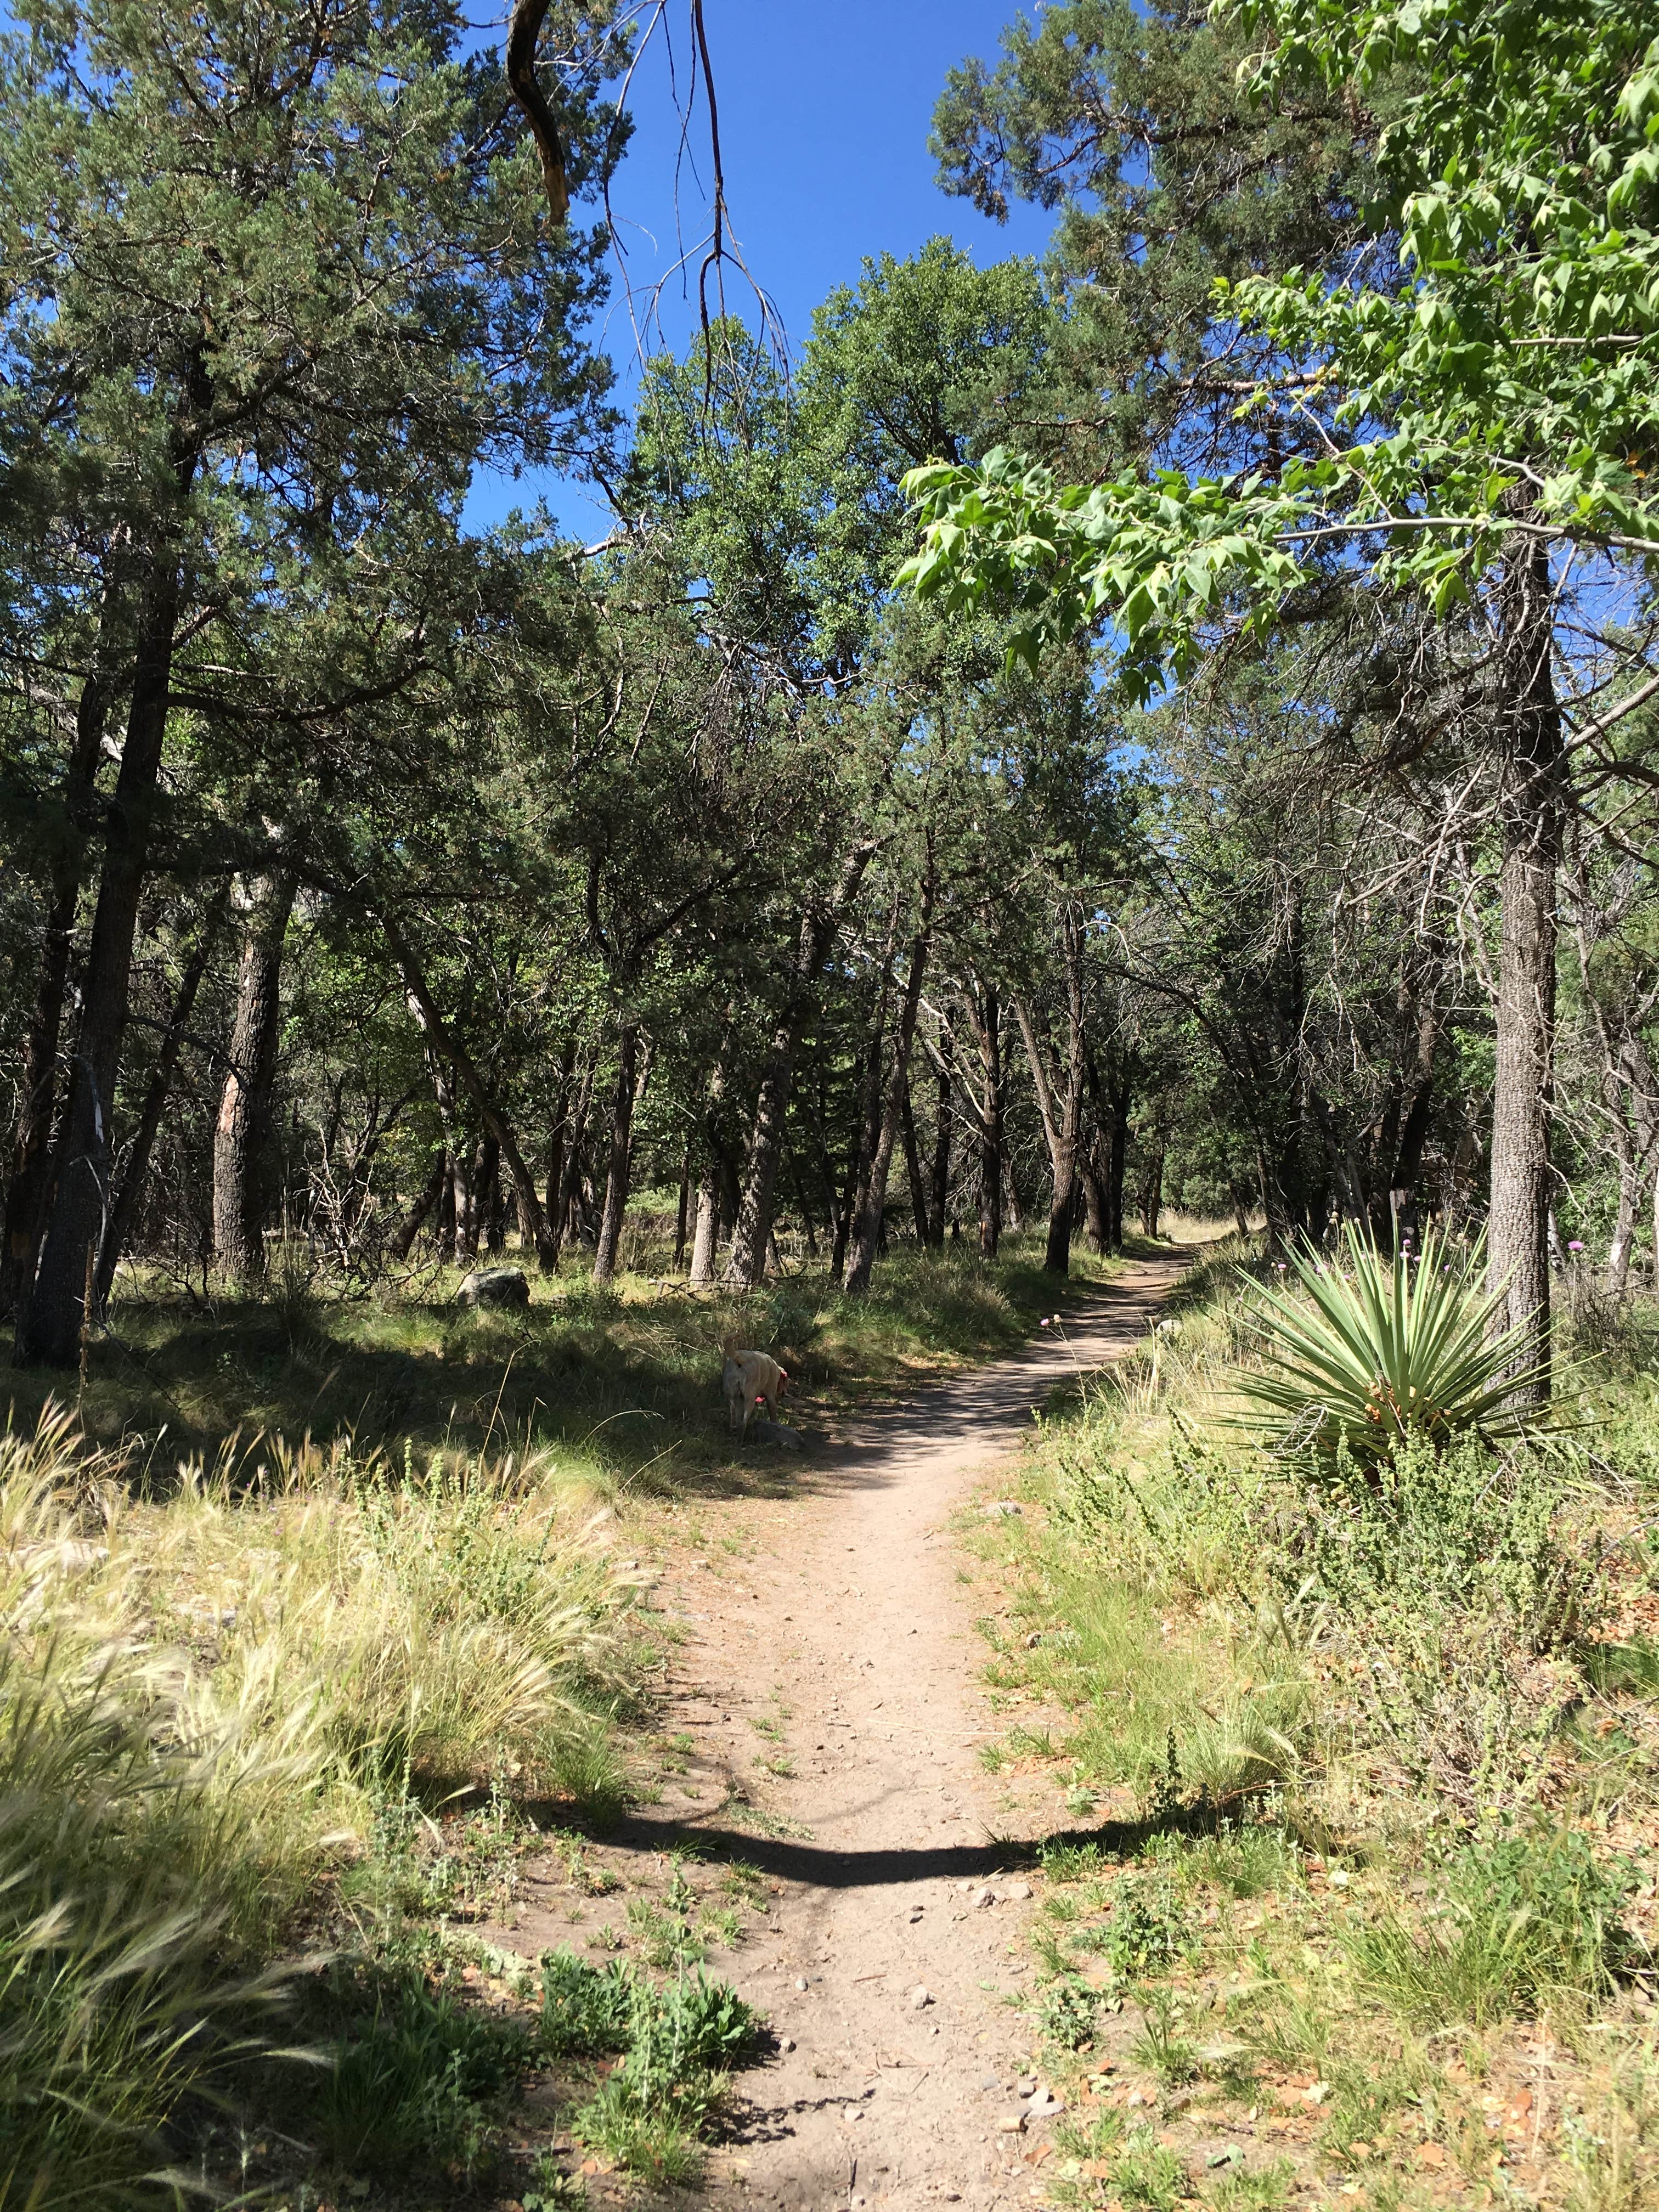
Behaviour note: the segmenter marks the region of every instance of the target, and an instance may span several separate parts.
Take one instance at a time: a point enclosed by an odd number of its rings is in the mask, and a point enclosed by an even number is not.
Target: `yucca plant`
[[[1310,1247],[1291,1254],[1288,1264],[1297,1290],[1250,1285],[1246,1305],[1268,1335],[1263,1366],[1240,1377],[1243,1395],[1270,1416],[1269,1443],[1330,1459],[1343,1444],[1364,1470],[1376,1472],[1408,1436],[1440,1444],[1472,1430],[1495,1442],[1516,1437],[1537,1422],[1537,1410],[1514,1402],[1539,1371],[1528,1361],[1529,1331],[1495,1328],[1504,1293],[1485,1291],[1480,1280],[1482,1253],[1455,1250],[1431,1231],[1419,1255],[1384,1255],[1370,1238],[1348,1227],[1342,1263],[1333,1263]]]

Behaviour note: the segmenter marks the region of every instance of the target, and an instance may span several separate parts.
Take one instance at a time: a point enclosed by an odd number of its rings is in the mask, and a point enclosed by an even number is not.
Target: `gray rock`
[[[501,1267],[474,1271],[462,1281],[456,1294],[459,1304],[470,1308],[528,1308],[531,1297],[528,1278],[520,1268]]]
[[[1023,1516],[1023,1508],[1019,1502],[1003,1500],[984,1505],[981,1509],[982,1517]]]

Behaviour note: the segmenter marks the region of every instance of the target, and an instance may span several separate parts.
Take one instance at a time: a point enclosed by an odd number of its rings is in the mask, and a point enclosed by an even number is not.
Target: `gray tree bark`
[[[212,899],[180,980],[119,1185],[100,1246],[94,1275],[94,1296],[97,1310],[101,1314],[107,1304],[116,1271],[129,1239],[179,1054],[200,987],[222,927],[228,902],[228,883]]]
[[[81,1018],[64,1120],[51,1172],[50,1215],[33,1281],[21,1288],[17,1340],[19,1360],[69,1369],[79,1361],[90,1260],[106,1227],[111,1194],[112,1113],[125,1034],[138,908],[148,867],[154,811],[167,727],[172,666],[182,581],[177,557],[166,553],[159,562],[142,611],[121,767],[104,826],[102,867],[86,968]]]
[[[272,1102],[280,1019],[282,954],[297,884],[291,872],[277,871],[253,881],[246,889],[246,918],[227,1074],[216,1123],[213,1162],[212,1213],[215,1261],[222,1273],[234,1280],[258,1283],[266,1273],[263,1235],[267,1205]]]
[[[613,1094],[605,1191],[592,1276],[595,1285],[607,1285],[614,1279],[629,1188],[632,1132],[639,1082],[639,1030],[636,1019],[624,1014],[619,1028],[617,1077]]]
[[[1503,1292],[1502,1320],[1522,1333],[1522,1370],[1534,1370],[1515,1394],[1523,1402],[1542,1402],[1550,1392],[1551,1301],[1547,1242],[1556,973],[1556,894],[1562,835],[1562,730],[1552,669],[1553,624],[1547,553],[1530,546],[1513,555],[1498,602],[1503,631],[1500,817],[1500,924],[1488,1251],[1492,1287]]]
[[[33,1267],[48,1194],[52,1128],[57,1094],[58,1055],[76,910],[82,884],[100,754],[109,702],[107,677],[96,666],[84,681],[77,705],[75,733],[63,786],[64,824],[50,875],[51,895],[45,919],[34,1003],[25,1036],[19,1089],[20,1109],[5,1205],[3,1241],[0,1247],[0,1318],[15,1315]]]
[[[868,1292],[885,1207],[888,1177],[908,1089],[910,1058],[931,942],[936,874],[930,838],[917,929],[910,947],[908,974],[898,1021],[891,1042],[880,1128],[863,1202],[856,1215],[849,1245],[843,1290],[850,1296],[862,1296]]]

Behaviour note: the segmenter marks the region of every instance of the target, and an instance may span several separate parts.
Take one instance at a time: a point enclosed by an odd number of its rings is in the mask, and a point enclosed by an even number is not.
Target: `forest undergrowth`
[[[1243,1286],[1236,1242],[1197,1268],[1135,1357],[1055,1401],[1024,1467],[1025,1512],[973,1526],[997,1600],[982,1622],[1004,1731],[984,1755],[994,1770],[1051,1772],[1092,1842],[1051,1850],[1030,1942],[1041,1982],[1031,2005],[1031,2063],[1069,2104],[1040,2170],[1054,2203],[1165,2211],[1191,2195],[1241,2211],[1307,2196],[1370,2204],[1540,2203],[1612,2212],[1651,2202],[1659,2178],[1656,1878],[1659,1872],[1659,1308],[1565,1285],[1572,1324],[1556,1430],[1496,1452],[1479,1440],[1401,1449],[1386,1485],[1312,1470],[1308,1455],[1257,1449],[1237,1384],[1263,1350],[1260,1304]]]
[[[667,1492],[730,1462],[719,1382],[720,1346],[728,1335],[777,1354],[792,1376],[787,1413],[810,1425],[858,1398],[1013,1347],[1057,1301],[1037,1235],[1005,1238],[1002,1256],[988,1266],[966,1245],[939,1251],[896,1245],[863,1298],[844,1298],[817,1268],[770,1278],[755,1291],[695,1291],[669,1273],[671,1244],[638,1246],[636,1270],[596,1287],[580,1257],[553,1278],[535,1275],[528,1310],[468,1310],[455,1297],[466,1270],[428,1266],[404,1284],[352,1291],[308,1271],[275,1269],[267,1296],[199,1295],[151,1272],[125,1276],[107,1325],[88,1344],[84,1381],[75,1394],[79,1428],[91,1441],[169,1468],[181,1453],[216,1456],[234,1437],[350,1435],[361,1447],[459,1453],[550,1450],[595,1485],[640,1484]],[[28,1426],[65,1385],[44,1370],[16,1368],[0,1383],[18,1426]],[[1079,1284],[1106,1276],[1113,1264],[1079,1252],[1073,1271]]]

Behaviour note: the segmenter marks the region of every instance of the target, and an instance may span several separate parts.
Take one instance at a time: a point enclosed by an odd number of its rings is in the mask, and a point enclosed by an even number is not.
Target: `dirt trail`
[[[1022,1984],[1010,1942],[1028,1911],[1016,1844],[1065,1822],[1049,1784],[1027,1783],[1023,1801],[978,1765],[977,1747],[997,1730],[977,1683],[981,1653],[950,1532],[951,1514],[1018,1439],[1054,1383],[1120,1355],[1139,1338],[1189,1255],[1138,1265],[1072,1308],[1062,1335],[865,1418],[858,1443],[823,1448],[801,1467],[801,1496],[699,1510],[705,1527],[740,1521],[753,1552],[690,1564],[658,1593],[685,1635],[672,1668],[665,1726],[695,1742],[677,1802],[630,1822],[613,1849],[619,1866],[688,1834],[763,1870],[770,1914],[713,1966],[767,2014],[785,2048],[741,2079],[738,2136],[711,2160],[711,2197],[814,2208],[954,2203],[981,2209],[1030,2198],[1036,2137],[998,2134],[998,2120],[1016,2112],[1014,2057],[1031,2039],[1002,1998]],[[531,1904],[510,1940],[523,1949],[574,1940],[547,1901]],[[793,1778],[757,1772],[762,1759],[781,1754]]]

